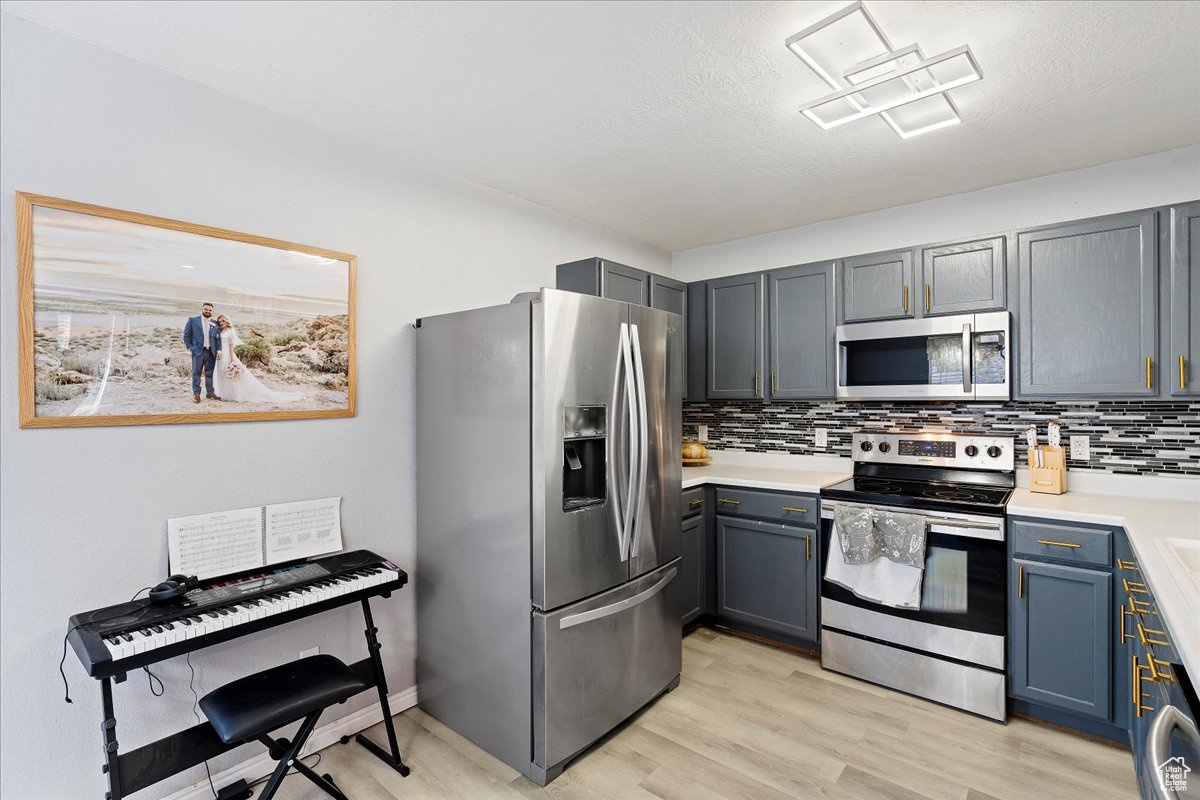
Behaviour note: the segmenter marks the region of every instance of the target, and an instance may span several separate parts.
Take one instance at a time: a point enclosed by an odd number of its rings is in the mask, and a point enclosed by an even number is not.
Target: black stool
[[[370,687],[350,668],[334,656],[321,654],[298,660],[236,680],[209,693],[198,702],[224,744],[237,744],[258,740],[267,745],[271,757],[279,762],[258,800],[268,800],[273,797],[291,766],[337,800],[348,800],[333,783],[330,774],[320,776],[298,759],[298,755],[324,709]],[[304,719],[292,740],[271,738],[269,732],[300,719]]]

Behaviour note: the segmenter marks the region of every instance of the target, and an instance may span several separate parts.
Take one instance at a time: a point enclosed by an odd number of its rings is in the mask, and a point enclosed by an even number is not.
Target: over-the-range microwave
[[[849,324],[837,326],[837,359],[838,373],[837,398],[847,400],[1001,400],[1010,398],[1010,316],[1008,311],[916,319]]]

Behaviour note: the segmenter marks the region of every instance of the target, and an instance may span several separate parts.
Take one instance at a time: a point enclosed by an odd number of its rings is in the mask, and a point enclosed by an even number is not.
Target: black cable
[[[150,671],[149,666],[144,666],[143,669],[147,676],[150,690],[153,696],[158,697],[162,697],[165,692],[165,687],[161,679]],[[156,693],[154,685],[157,680],[159,689]]]
[[[193,713],[198,723],[203,722],[198,712],[198,707],[199,697],[194,685],[195,677],[194,668],[190,660],[190,650],[186,655],[186,660],[190,673],[189,687],[194,696]],[[209,785],[215,800],[219,797],[214,785],[207,759],[203,761]]]
[[[316,756],[316,760],[310,765],[306,765],[310,769],[315,771],[316,768],[322,760],[322,754],[319,752],[312,754]],[[270,774],[253,782],[248,784],[248,788],[251,788],[266,781],[270,778]],[[289,774],[295,774],[294,770],[289,769],[285,776]]]
[[[65,674],[64,666],[67,653],[67,644],[70,634],[82,626],[95,623],[102,622],[124,616],[124,612],[120,613],[115,613],[107,617],[96,619],[94,618],[77,624],[69,628],[63,639],[62,656],[60,660],[59,669],[64,685],[64,699],[66,703],[73,703],[69,694],[69,684]],[[131,599],[130,603],[137,598],[137,595],[144,591],[149,591],[151,587],[142,587]]]

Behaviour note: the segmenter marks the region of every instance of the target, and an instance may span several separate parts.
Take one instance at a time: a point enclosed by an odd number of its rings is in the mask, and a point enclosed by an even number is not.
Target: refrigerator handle
[[[643,520],[647,488],[649,451],[648,401],[646,394],[646,380],[637,324],[631,324],[632,349],[636,382],[638,426],[640,432],[636,471],[634,512],[631,535],[630,555],[635,553]]]
[[[628,453],[629,469],[623,519],[620,533],[622,537],[620,554],[622,562],[628,561],[630,553],[630,545],[635,519],[635,493],[637,486],[637,470],[636,455],[639,451],[641,440],[643,433],[638,424],[640,417],[634,412],[637,408],[637,398],[635,392],[635,376],[629,324],[622,323],[621,334],[625,380],[626,400],[624,407],[626,414],[625,422],[629,433],[629,449]]]
[[[561,618],[559,625],[560,630],[613,615],[635,607],[648,600],[663,590],[666,586],[677,574],[678,568],[673,566],[662,578],[649,588],[633,596],[607,606],[568,616]]]
[[[622,322],[613,380],[613,390],[609,424],[610,447],[606,462],[607,479],[611,501],[611,513],[617,536],[618,551],[623,562],[626,558],[624,548],[625,537],[621,490],[618,474],[621,452],[622,438],[627,435],[628,428],[624,421],[626,397],[621,393],[623,370],[626,354],[626,325]]]

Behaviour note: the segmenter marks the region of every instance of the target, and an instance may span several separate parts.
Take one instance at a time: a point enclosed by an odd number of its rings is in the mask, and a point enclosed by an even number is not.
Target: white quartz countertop
[[[708,484],[766,489],[816,494],[823,488],[847,479],[851,476],[850,459],[749,454],[716,453],[712,464],[702,467],[683,467],[683,489]]]
[[[1187,540],[1200,546],[1200,480],[1196,480],[1194,500],[1154,498],[1133,495],[1068,492],[1062,495],[1035,494],[1024,488],[1016,489],[1007,506],[1008,516],[1025,516],[1118,526],[1125,529],[1143,580],[1151,589],[1161,617],[1168,628],[1178,654],[1191,675],[1200,677],[1200,582],[1169,546],[1172,540]]]

